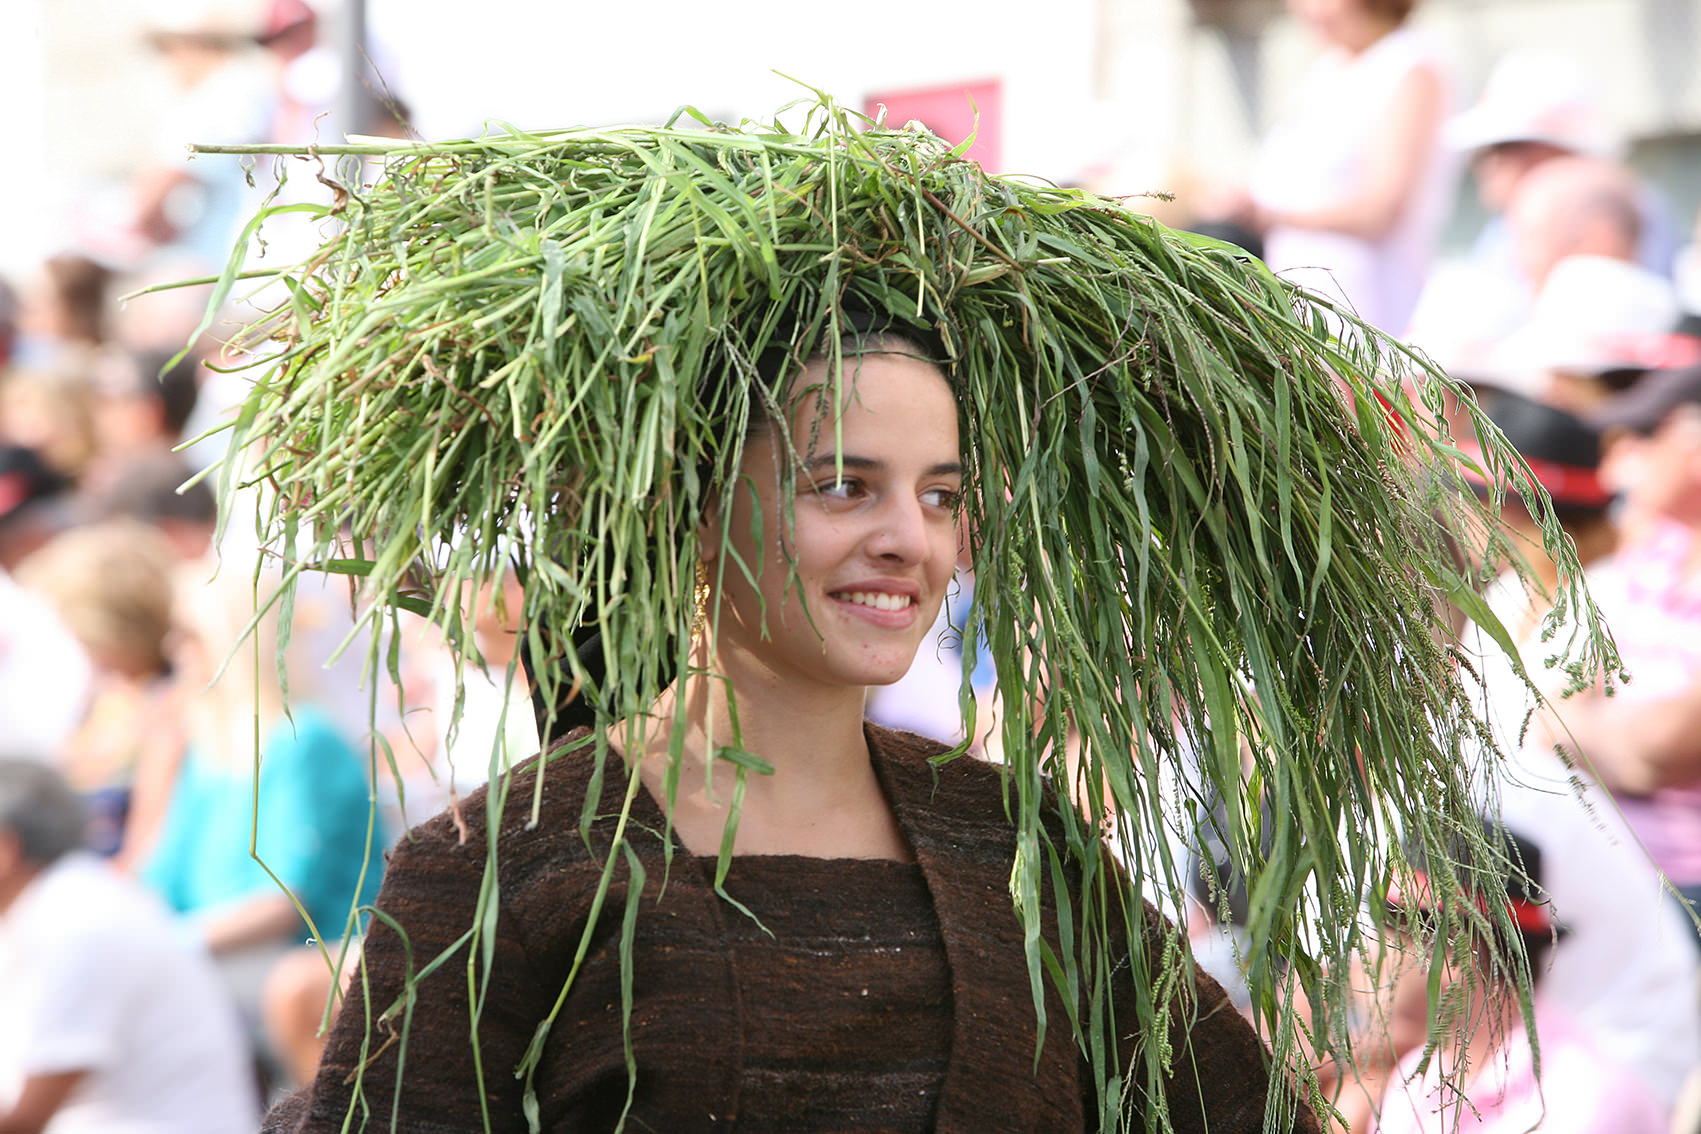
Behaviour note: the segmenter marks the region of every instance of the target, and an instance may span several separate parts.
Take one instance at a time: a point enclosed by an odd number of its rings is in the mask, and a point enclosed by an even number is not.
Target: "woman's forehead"
[[[788,403],[793,445],[808,456],[834,449],[835,439],[853,431],[861,440],[891,443],[948,439],[953,452],[957,445],[957,407],[954,395],[941,370],[926,358],[884,351],[844,358],[840,378],[835,383],[826,360],[814,360],[800,373]]]

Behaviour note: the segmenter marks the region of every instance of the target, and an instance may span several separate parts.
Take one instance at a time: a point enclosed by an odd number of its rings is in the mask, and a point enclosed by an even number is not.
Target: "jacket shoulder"
[[[602,825],[591,823],[588,840],[581,821],[593,789],[597,791],[598,805],[590,810],[593,818],[617,810],[625,784],[625,771],[612,755],[601,761],[587,733],[571,735],[551,750],[528,759],[495,780],[474,791],[403,836],[402,843],[417,851],[468,856],[483,862],[494,819],[499,859],[506,873],[531,866],[589,861]]]

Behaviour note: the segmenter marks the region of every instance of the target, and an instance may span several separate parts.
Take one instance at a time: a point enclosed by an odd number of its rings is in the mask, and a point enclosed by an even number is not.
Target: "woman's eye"
[[[817,495],[836,500],[847,500],[854,499],[862,495],[863,489],[860,481],[848,478],[821,482],[816,484],[814,489]]]
[[[961,491],[945,488],[933,488],[925,491],[922,495],[923,502],[930,506],[946,510],[955,510],[961,499]]]

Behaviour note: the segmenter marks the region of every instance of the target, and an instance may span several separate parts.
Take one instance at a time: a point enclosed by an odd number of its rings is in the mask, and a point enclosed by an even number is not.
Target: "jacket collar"
[[[1037,1021],[1028,958],[1029,943],[1014,908],[1011,887],[1018,832],[1007,811],[1003,770],[965,755],[940,765],[932,760],[950,751],[943,744],[867,725],[873,764],[900,826],[915,852],[932,897],[952,975],[953,1010],[952,1051],[936,1112],[936,1130],[943,1134],[1000,1128],[1033,1131],[1082,1129],[1079,1069],[1069,1017],[1048,976],[1041,973],[1047,1026],[1042,1050],[1036,1045]],[[1056,910],[1048,889],[1040,901],[1047,941],[1034,934],[1035,965],[1056,946]]]

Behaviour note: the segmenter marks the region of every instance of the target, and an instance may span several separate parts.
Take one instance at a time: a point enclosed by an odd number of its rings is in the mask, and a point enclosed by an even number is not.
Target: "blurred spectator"
[[[50,762],[80,722],[87,706],[92,676],[87,656],[45,599],[17,585],[4,568],[0,566],[0,736],[11,753]]]
[[[128,677],[152,677],[167,669],[166,645],[172,624],[172,573],[176,562],[168,543],[156,530],[136,523],[118,522],[72,529],[32,555],[17,570],[17,580],[53,600],[66,623],[78,637],[93,662],[103,670]]]
[[[204,277],[218,269],[182,249],[165,249],[156,254],[141,269],[125,275],[117,289],[127,296],[112,313],[110,321],[112,345],[140,357],[147,354],[168,359],[182,350],[204,315],[212,290],[211,285],[173,286],[179,282]],[[195,357],[205,359],[217,353],[216,342],[196,343]],[[234,329],[233,320],[225,319],[213,327],[213,338],[227,337]]]
[[[94,362],[91,405],[98,451],[83,479],[84,490],[97,495],[114,488],[136,461],[171,456],[194,409],[198,394],[198,361],[188,355],[166,369],[170,356],[149,352],[135,355],[109,350]]]
[[[1691,944],[1692,932],[1609,798],[1595,784],[1581,783],[1545,742],[1524,743],[1526,720],[1534,706],[1530,682],[1549,700],[1544,723],[1563,730],[1571,702],[1559,700],[1569,676],[1547,662],[1570,646],[1578,628],[1573,616],[1546,627],[1561,580],[1542,533],[1525,504],[1527,492],[1506,497],[1501,517],[1510,547],[1492,554],[1497,561],[1521,556],[1531,569],[1534,587],[1505,571],[1482,597],[1519,652],[1523,674],[1488,632],[1473,624],[1460,639],[1461,653],[1481,682],[1480,715],[1504,758],[1485,758],[1479,768],[1485,804],[1506,824],[1526,833],[1546,864],[1542,880],[1546,895],[1567,932],[1550,950],[1541,988],[1547,1003],[1563,1010],[1573,1028],[1600,1050],[1613,1053],[1666,1109],[1675,1103],[1685,1078],[1701,1059],[1701,962]],[[1549,495],[1560,523],[1585,568],[1610,556],[1617,539],[1607,512],[1613,495],[1599,477],[1600,445],[1596,432],[1568,413],[1504,390],[1485,390],[1479,395],[1484,410],[1526,461],[1536,481]],[[1487,489],[1474,469],[1465,476],[1479,492]],[[1475,460],[1481,457],[1475,443],[1461,442],[1461,449]]]
[[[1614,795],[1626,820],[1655,862],[1686,897],[1701,898],[1701,369],[1655,373],[1601,407],[1592,419],[1610,435],[1603,472],[1623,493],[1624,540],[1614,557],[1590,570],[1590,590],[1612,630],[1630,680],[1611,697],[1595,692],[1576,695],[1564,706],[1564,729],[1549,727],[1541,742],[1565,746]]]
[[[1504,386],[1582,412],[1652,368],[1680,365],[1701,354],[1701,341],[1678,332],[1682,310],[1673,284],[1633,262],[1639,223],[1633,178],[1620,167],[1594,158],[1554,156],[1523,177],[1507,214],[1523,292],[1511,305],[1495,302],[1485,269],[1467,268],[1438,277],[1435,286],[1452,290],[1420,310],[1411,332],[1411,339],[1455,375]]]
[[[79,801],[53,771],[37,763],[0,758],[0,1005],[0,1130],[77,1134],[244,1134],[257,1128],[258,1102],[246,1045],[212,968],[199,950],[186,943],[152,897],[79,849],[84,839]]]
[[[1263,235],[1265,260],[1285,277],[1347,302],[1363,319],[1394,334],[1404,331],[1429,268],[1452,188],[1454,165],[1440,144],[1440,131],[1451,104],[1450,80],[1431,45],[1406,23],[1416,0],[1289,0],[1289,6],[1327,48],[1300,86],[1292,106],[1263,142],[1251,183],[1250,209],[1240,216],[1204,217],[1208,220],[1239,220]]]
[[[463,610],[482,661],[458,665],[440,627],[422,618],[409,618],[398,626],[401,688],[381,691],[380,700],[401,696],[400,713],[382,729],[395,765],[380,761],[380,775],[389,778],[380,788],[380,805],[391,833],[401,832],[459,801],[460,796],[486,782],[493,770],[501,772],[538,752],[536,725],[524,669],[515,662],[523,597],[516,573],[509,570],[501,587],[487,585],[468,595]],[[513,684],[509,687],[509,665],[514,665]]]
[[[93,420],[92,399],[86,374],[80,371],[62,373],[34,370],[15,370],[0,377],[0,444],[22,446],[34,451],[56,473],[71,480],[79,479],[98,449]]]
[[[1516,49],[1499,61],[1478,103],[1449,123],[1444,134],[1450,146],[1470,155],[1479,197],[1489,216],[1465,260],[1440,267],[1426,285],[1408,330],[1409,336],[1451,371],[1481,364],[1495,345],[1527,319],[1551,267],[1569,254],[1602,255],[1630,262],[1663,280],[1670,277],[1678,239],[1670,208],[1655,187],[1634,177],[1619,161],[1624,140],[1608,120],[1584,69],[1575,59],[1542,49]]]
[[[177,90],[177,99],[160,121],[152,166],[136,178],[134,216],[137,235],[149,243],[183,245],[210,265],[223,266],[251,201],[243,171],[235,158],[214,154],[189,163],[186,148],[190,143],[238,143],[267,141],[274,106],[268,75],[253,38],[261,29],[259,12],[246,0],[154,0],[148,13],[149,39]]]
[[[177,558],[167,538],[154,528],[131,520],[72,528],[19,564],[17,582],[47,597],[82,646],[94,671],[90,705],[81,724],[58,752],[58,764],[88,805],[92,819],[90,847],[101,854],[114,855],[122,842],[133,780],[149,744],[181,744],[177,714],[169,695],[168,641],[173,625],[173,581]]]
[[[1576,413],[1585,413],[1614,393],[1628,388],[1650,370],[1701,362],[1701,340],[1675,331],[1681,316],[1675,290],[1669,282],[1622,258],[1580,254],[1565,257],[1547,273],[1546,282],[1527,321],[1488,351],[1480,366],[1466,362],[1455,367],[1455,375],[1476,383],[1505,387]]]
[[[1608,118],[1586,69],[1575,58],[1540,48],[1517,48],[1503,56],[1492,71],[1479,101],[1447,124],[1444,136],[1450,147],[1469,155],[1480,201],[1491,217],[1471,248],[1474,263],[1510,272],[1516,269],[1504,215],[1527,175],[1553,158],[1571,156],[1615,162],[1622,158],[1624,140]],[[1659,275],[1669,277],[1680,236],[1668,205],[1652,185],[1633,183],[1632,198],[1637,214],[1637,235],[1631,259]]]
[[[1578,255],[1602,256],[1634,263],[1642,226],[1635,179],[1625,168],[1609,161],[1580,157],[1560,157],[1543,163],[1522,178],[1506,212],[1513,240],[1513,260],[1537,297],[1555,266],[1568,257]]]
[[[145,838],[143,877],[190,925],[218,961],[251,1029],[259,1030],[259,992],[269,967],[307,936],[340,939],[355,907],[376,895],[385,840],[381,822],[375,820],[364,762],[294,683],[287,717],[277,667],[276,607],[243,637],[254,608],[253,580],[243,572],[224,571],[208,584],[204,564],[181,580],[188,591],[180,609],[178,677],[192,693],[185,701],[188,742],[156,835]],[[268,574],[260,592],[263,604],[278,581]],[[311,931],[301,920],[291,896],[311,920]]]
[[[267,1042],[276,1054],[287,1087],[299,1087],[311,1083],[323,1053],[327,1036],[320,1030],[332,991],[340,981],[319,948],[305,945],[282,957],[267,975],[262,997],[262,1011]],[[342,996],[357,970],[358,953],[343,960],[338,996]]]
[[[1679,251],[1673,264],[1673,278],[1683,311],[1683,321],[1679,328],[1686,333],[1701,337],[1701,210],[1698,210],[1688,241]]]
[[[438,627],[420,618],[404,629],[399,651],[403,708],[399,724],[385,731],[394,764],[379,760],[379,805],[389,831],[402,831],[447,807],[458,807],[461,794],[484,783],[492,771],[504,771],[539,751],[536,726],[523,669],[515,663],[523,595],[516,572],[508,571],[500,588],[488,585],[469,595],[465,609],[483,663],[457,667]],[[318,948],[297,948],[274,967],[267,980],[262,1003],[268,1042],[293,1081],[309,1082],[324,1046],[319,1026],[333,987],[333,973]],[[345,984],[353,971],[349,960],[342,971]],[[508,682],[509,665],[514,665],[512,688]],[[462,710],[457,721],[453,710],[458,701]]]
[[[109,354],[94,371],[97,429],[104,452],[173,448],[180,440],[196,406],[199,386],[198,360],[192,353],[172,361],[177,352],[143,350],[131,355]]]
[[[1496,942],[1474,942],[1470,952],[1435,975],[1423,964],[1408,964],[1395,985],[1389,1022],[1424,1035],[1429,1006],[1447,1000],[1457,1012],[1463,1035],[1441,1037],[1432,1056],[1422,1041],[1411,1046],[1383,1096],[1376,1130],[1381,1134],[1521,1134],[1538,1128],[1546,1134],[1619,1134],[1633,1130],[1655,1134],[1667,1130],[1666,1112],[1614,1052],[1609,1054],[1592,1043],[1547,994],[1545,973],[1549,946],[1564,939],[1564,923],[1555,924],[1544,887],[1544,855],[1533,843],[1502,826],[1495,830],[1505,849],[1504,876],[1512,938],[1495,933]],[[1417,893],[1389,893],[1390,914],[1416,920],[1436,915],[1419,876]],[[1512,956],[1525,955],[1534,985],[1532,1001],[1536,1040],[1528,1036]],[[1535,1070],[1535,1042],[1540,1042],[1540,1077]]]
[[[117,468],[111,483],[89,499],[89,511],[95,519],[129,518],[155,527],[169,540],[180,561],[202,560],[210,550],[217,525],[217,502],[205,479],[189,485],[193,472],[175,452],[158,452],[134,455]]]
[[[329,120],[341,83],[341,62],[335,51],[320,42],[320,24],[317,11],[305,0],[269,0],[256,42],[275,60],[279,95],[271,130],[271,140],[286,143],[310,143],[339,140],[344,132]]]
[[[51,468],[34,449],[18,445],[0,443],[0,570],[11,571],[26,557],[49,540],[64,525],[63,512],[70,483],[67,478]]]
[[[538,752],[539,744],[524,669],[516,662],[524,594],[515,571],[509,568],[500,586],[484,585],[466,603],[481,662],[460,667],[458,679],[448,649],[441,647],[424,655],[435,661],[432,684],[432,711],[426,719],[434,724],[439,746],[431,767],[437,790],[428,793],[416,782],[420,804],[413,812],[417,823],[470,789]],[[460,721],[451,727],[456,701],[461,703]],[[410,720],[410,731],[419,734]]]
[[[16,351],[19,334],[20,302],[15,289],[5,279],[0,279],[0,373],[16,361]]]
[[[48,259],[24,296],[18,322],[17,362],[24,367],[54,370],[80,367],[106,340],[107,292],[112,275],[105,266],[83,255],[63,252]]]

